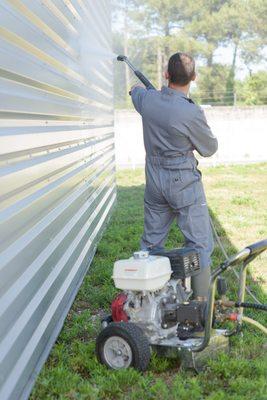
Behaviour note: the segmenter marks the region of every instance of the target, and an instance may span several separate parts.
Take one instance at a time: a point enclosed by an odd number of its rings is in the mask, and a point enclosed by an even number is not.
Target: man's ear
[[[167,80],[169,80],[169,74],[167,70],[165,70],[164,73],[164,78]]]
[[[195,72],[191,80],[191,81],[195,81],[196,79],[196,74]]]

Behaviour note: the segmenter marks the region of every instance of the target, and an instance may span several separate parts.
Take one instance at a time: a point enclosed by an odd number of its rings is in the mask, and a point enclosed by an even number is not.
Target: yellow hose
[[[267,328],[263,326],[263,325],[256,321],[251,318],[244,316],[242,316],[242,321],[252,324],[252,325],[257,327],[258,328],[267,335]]]

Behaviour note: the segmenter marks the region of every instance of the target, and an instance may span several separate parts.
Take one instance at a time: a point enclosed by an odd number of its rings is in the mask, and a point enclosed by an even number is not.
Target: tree
[[[172,53],[178,50],[178,45],[182,42],[181,38],[186,36],[183,30],[185,23],[185,2],[181,0],[136,0],[137,8],[135,12],[131,13],[131,17],[136,21],[140,28],[139,33],[142,38],[151,43],[151,37],[153,40],[153,51],[156,44],[155,59],[157,67],[156,71],[157,81],[157,86],[160,87],[162,83],[162,79],[163,69],[166,64],[169,57]],[[176,42],[173,41],[175,37]]]
[[[231,0],[215,0],[211,1],[201,0],[196,1],[190,0],[185,3],[187,3],[187,8],[186,13],[188,21],[186,28],[187,33],[198,41],[203,42],[203,51],[200,55],[205,61],[205,62],[208,67],[212,67],[214,60],[214,54],[216,50],[225,40],[223,33],[223,21],[221,11],[223,5],[227,4]]]
[[[251,65],[261,61],[262,58],[261,51],[265,44],[263,37],[264,32],[267,29],[262,29],[258,22],[263,18],[260,15],[266,7],[266,2],[250,0],[246,1],[242,0],[232,0],[224,5],[221,10],[221,16],[224,22],[223,27],[224,25],[223,33],[225,37],[225,44],[231,46],[233,53],[231,67],[226,82],[226,92],[230,91],[234,92],[235,88],[235,80],[236,64],[238,53],[245,63],[251,74]]]
[[[215,60],[215,53],[217,49],[225,43],[224,26],[224,18],[222,14],[222,7],[230,2],[230,0],[215,0],[211,1],[201,0],[196,1],[190,0],[187,2],[187,9],[188,23],[186,27],[187,34],[193,37],[197,42],[202,44],[199,54],[199,60],[203,62],[206,68],[199,68],[203,76],[202,77],[198,84],[199,90],[208,93],[209,102],[214,104],[218,101],[217,94],[218,90],[217,83],[220,82],[220,89],[225,91],[225,77],[224,80],[224,88],[221,88],[222,84],[220,75],[216,76],[222,68],[219,68]]]
[[[184,51],[193,55],[197,60],[199,66],[200,78],[198,82],[198,90],[194,92],[194,96],[202,101],[207,100],[213,104],[226,104],[230,105],[234,103],[234,94],[236,90],[236,67],[238,58],[243,60],[248,69],[252,74],[252,66],[263,59],[264,55],[262,51],[265,44],[266,30],[267,4],[266,0],[159,0],[115,0],[118,6],[118,14],[121,21],[120,29],[115,32],[115,43],[120,52],[127,53],[131,59],[152,81],[159,89],[163,83],[162,74],[170,55],[178,51]],[[128,97],[129,83],[133,83],[133,75],[124,64],[123,82],[120,86],[120,92],[125,102]],[[219,48],[227,46],[232,52],[232,59],[230,65],[218,64],[216,56]],[[116,76],[117,81],[121,82],[121,77]]]
[[[224,39],[222,44],[232,48],[232,62],[225,80],[225,95],[228,100],[232,93],[232,101],[234,102],[233,94],[235,90],[235,82],[236,64],[238,53],[239,48],[242,42],[244,35],[246,35],[246,31],[248,24],[248,11],[249,9],[248,2],[244,2],[243,0],[232,0],[224,4],[220,11],[220,17],[223,22],[222,34]],[[232,105],[228,102],[227,104]]]
[[[267,100],[267,71],[260,71],[247,77],[243,82],[239,82],[237,94],[237,98],[239,103],[243,103],[247,105],[259,105],[266,104]]]
[[[266,31],[266,24],[264,24],[264,14],[266,18],[266,1],[260,0],[215,0],[211,1],[201,0],[194,2],[193,0],[188,2],[188,15],[192,15],[192,21],[186,27],[187,31],[193,35],[195,39],[207,44],[201,56],[205,61],[208,70],[202,71],[208,79],[201,80],[206,83],[206,89],[210,94],[211,101],[216,102],[217,80],[212,77],[220,72],[216,63],[214,64],[215,55],[218,48],[222,46],[226,46],[232,49],[232,59],[230,68],[227,68],[227,74],[224,78],[225,86],[225,103],[230,105],[232,100],[232,105],[234,101],[236,65],[238,55],[242,58],[248,67],[256,62],[261,60],[262,56],[260,52],[264,46],[264,39]]]
[[[212,67],[203,66],[199,68],[199,74],[197,78],[197,90],[191,91],[191,96],[193,100],[201,104],[216,105],[232,105],[234,101],[234,93],[232,92],[227,93],[225,90],[225,78],[229,73],[230,67],[228,66],[216,63],[213,63]],[[211,86],[213,89],[211,92],[209,89]]]
[[[250,7],[248,13],[247,35],[246,35],[241,46],[241,56],[243,60],[249,71],[250,76],[252,73],[252,66],[258,63],[266,60],[266,55],[263,50],[266,48],[267,26],[266,22],[267,18],[267,2],[264,0],[250,0],[249,3]]]
[[[124,55],[129,56],[129,41],[130,31],[132,27],[130,25],[131,21],[129,15],[135,4],[134,0],[117,0],[113,2],[113,6],[116,12],[113,12],[113,22],[120,22],[119,26],[120,26],[120,46],[121,51],[119,53]],[[126,99],[128,98],[128,93],[130,89],[130,72],[125,63],[123,66],[124,69],[125,81],[124,87]],[[116,43],[118,46],[119,39],[117,31],[116,34]],[[120,69],[122,72],[121,68]]]

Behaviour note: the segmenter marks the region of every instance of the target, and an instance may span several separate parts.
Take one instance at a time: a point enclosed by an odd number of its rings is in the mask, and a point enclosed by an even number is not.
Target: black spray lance
[[[152,84],[140,71],[136,69],[126,56],[122,55],[118,55],[117,60],[120,61],[125,62],[130,68],[141,82],[144,84],[147,89],[152,89],[156,90],[156,89]]]

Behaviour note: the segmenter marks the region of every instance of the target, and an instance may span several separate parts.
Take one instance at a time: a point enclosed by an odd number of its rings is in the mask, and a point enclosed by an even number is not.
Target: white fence
[[[217,137],[219,142],[219,148],[216,154],[210,158],[203,158],[199,157],[202,164],[215,165],[237,163],[245,163],[267,161],[267,106],[259,106],[255,107],[217,107],[205,109],[205,113],[210,126]],[[117,110],[115,113],[115,130],[116,160],[117,168],[133,168],[144,165],[145,155],[142,133],[142,123],[141,118],[138,113],[133,110]]]

